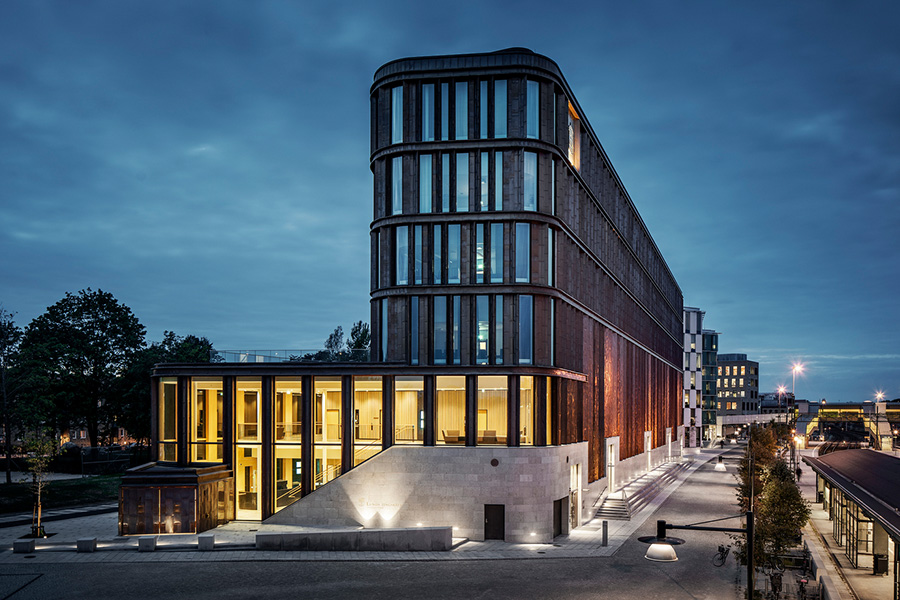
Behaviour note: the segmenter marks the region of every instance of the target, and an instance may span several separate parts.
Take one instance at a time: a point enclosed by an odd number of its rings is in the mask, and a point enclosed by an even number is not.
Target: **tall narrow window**
[[[554,366],[556,361],[555,358],[556,355],[555,350],[555,338],[556,322],[555,299],[550,297],[550,364]]]
[[[480,81],[480,98],[479,102],[480,106],[480,126],[479,128],[480,138],[485,139],[488,137],[488,81]]]
[[[489,153],[485,152],[480,152],[480,211],[487,211],[489,207]]]
[[[433,304],[434,308],[433,320],[434,326],[434,337],[433,360],[434,364],[446,364],[447,360],[447,296],[435,296]]]
[[[434,141],[434,125],[435,121],[434,106],[434,84],[423,84],[422,89],[422,141]]]
[[[495,364],[502,364],[504,360],[503,345],[503,296],[499,295],[495,297],[495,313],[494,317],[495,321],[494,330],[494,360]]]
[[[532,364],[533,360],[533,297],[528,295],[519,295],[519,321],[518,325],[519,341],[519,364]]]
[[[409,261],[408,244],[408,226],[400,226],[396,228],[396,272],[395,285],[408,285],[408,265]]]
[[[456,157],[456,212],[465,212],[469,210],[469,157],[468,153],[459,153]]]
[[[430,155],[420,155],[419,166],[419,213],[430,213],[432,210],[432,167],[433,157]]]
[[[423,226],[417,224],[414,228],[414,250],[413,254],[414,260],[414,283],[420,286],[423,282]]]
[[[403,90],[402,86],[398,86],[391,89],[391,143],[402,143],[403,139]]]
[[[534,426],[535,422],[534,413],[534,376],[520,376],[520,383],[519,408],[519,439],[521,445],[533,445],[534,441]]]
[[[466,82],[457,82],[455,86],[455,139],[459,140],[463,140],[467,139],[468,125],[468,87]]]
[[[580,170],[580,121],[573,107],[570,102],[568,105],[568,158],[573,167]]]
[[[490,258],[490,279],[491,283],[503,283],[503,223],[491,223]]]
[[[457,295],[452,297],[452,338],[451,342],[452,350],[452,362],[455,364],[460,364],[461,360],[460,339],[460,320],[461,310],[460,303],[461,297]]]
[[[503,152],[495,152],[495,187],[494,210],[501,211],[503,204]]]
[[[551,286],[555,285],[554,276],[554,271],[555,267],[554,262],[554,232],[552,228],[548,227],[548,240],[547,244],[548,254],[548,261],[547,284]]]
[[[448,227],[448,262],[447,283],[452,284],[459,284],[461,275],[460,236],[460,224],[450,224]]]
[[[476,223],[475,266],[475,279],[476,283],[485,283],[485,268],[484,253],[485,249],[484,236],[484,224],[480,223]]]
[[[495,80],[494,101],[494,138],[507,138],[507,84],[506,80]]]
[[[441,225],[437,224],[433,228],[433,238],[432,242],[433,246],[433,259],[432,264],[433,284],[442,284],[442,238],[441,233],[442,229]]]
[[[524,210],[533,211],[537,210],[537,154],[532,152],[524,152],[524,197],[523,202]]]
[[[449,154],[442,154],[442,166],[441,203],[441,212],[450,212],[450,159]]]
[[[476,296],[476,364],[488,364],[490,352],[489,339],[490,324],[489,321],[489,297],[485,295]]]
[[[539,137],[539,84],[535,81],[527,81],[526,98],[526,137],[536,139]]]
[[[556,163],[555,159],[552,159],[551,164],[551,214],[556,215]]]
[[[449,140],[449,83],[441,83],[441,140]]]
[[[381,301],[381,358],[382,361],[387,360],[388,346],[388,299],[386,298]]]
[[[397,215],[402,213],[402,157],[394,157],[391,163],[392,167],[391,184],[391,214]]]
[[[516,238],[515,242],[516,248],[515,252],[516,272],[515,279],[517,283],[525,283],[530,282],[530,223],[516,223]]]
[[[410,364],[415,365],[419,364],[419,321],[418,317],[419,299],[417,296],[412,296],[410,300]]]

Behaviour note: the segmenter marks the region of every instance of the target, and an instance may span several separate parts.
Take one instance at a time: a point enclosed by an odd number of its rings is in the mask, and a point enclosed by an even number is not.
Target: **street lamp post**
[[[657,521],[657,536],[646,536],[638,538],[641,542],[651,544],[645,555],[645,559],[661,562],[673,562],[678,560],[673,546],[685,543],[683,539],[666,536],[666,530],[687,530],[735,533],[741,533],[746,535],[747,596],[748,600],[752,600],[754,587],[754,515],[752,511],[747,511],[744,515],[746,519],[746,526],[742,528],[730,528],[705,526],[704,524],[734,518],[740,518],[740,515],[688,525],[674,525],[662,520]]]
[[[796,375],[803,372],[804,366],[799,363],[795,363],[792,368],[792,396],[793,394],[796,402],[795,384]]]

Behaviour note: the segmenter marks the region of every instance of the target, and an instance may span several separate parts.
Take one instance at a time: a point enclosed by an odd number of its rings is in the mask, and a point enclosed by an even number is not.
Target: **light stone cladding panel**
[[[570,466],[581,464],[581,489],[587,485],[587,442],[559,446],[506,448],[393,446],[267,519],[266,524],[380,528],[452,526],[454,537],[484,540],[484,504],[505,504],[505,540],[511,542],[550,542],[553,536],[553,501],[570,496]],[[578,524],[585,520],[582,506]],[[498,461],[497,467],[490,464],[493,458]]]

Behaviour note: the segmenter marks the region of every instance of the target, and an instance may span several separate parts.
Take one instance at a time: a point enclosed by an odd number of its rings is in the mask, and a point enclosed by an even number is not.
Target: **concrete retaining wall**
[[[355,530],[300,533],[258,533],[256,537],[256,549],[261,550],[305,550],[328,551],[449,551],[452,546],[452,529],[448,527],[424,527],[411,529],[361,529]]]
[[[329,526],[359,526],[371,528],[453,527],[453,536],[484,540],[484,504],[500,504],[505,506],[505,540],[513,542],[549,542],[553,536],[553,502],[570,494],[570,466],[580,464],[582,476],[581,487],[586,487],[587,459],[587,443],[549,447],[449,447],[395,446],[383,452],[267,519],[266,524],[283,524]]]

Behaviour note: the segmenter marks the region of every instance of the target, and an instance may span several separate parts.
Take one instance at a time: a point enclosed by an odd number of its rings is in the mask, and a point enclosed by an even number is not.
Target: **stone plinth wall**
[[[586,487],[587,442],[551,447],[496,448],[395,446],[381,453],[267,519],[264,523],[321,526],[362,526],[366,528],[453,527],[453,536],[484,540],[484,504],[505,505],[505,540],[515,542],[549,542],[553,536],[553,501],[570,496],[570,466],[581,464],[581,487]]]

